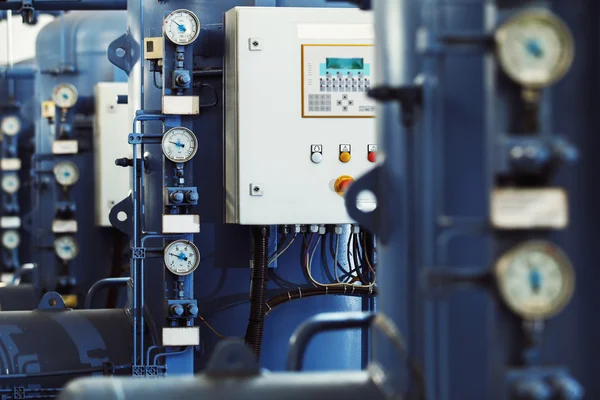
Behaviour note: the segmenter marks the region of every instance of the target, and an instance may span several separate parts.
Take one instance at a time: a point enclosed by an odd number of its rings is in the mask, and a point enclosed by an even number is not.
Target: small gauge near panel
[[[571,66],[574,58],[574,40],[570,31],[564,22],[547,9],[530,9],[518,13],[509,19],[497,29],[495,33],[496,51],[499,62],[505,73],[513,80],[524,87],[530,89],[540,89],[549,86],[559,80],[567,73]]]
[[[71,84],[65,83],[61,83],[54,88],[52,95],[52,99],[56,105],[60,108],[67,109],[73,107],[76,103],[78,99],[78,92],[76,88]]]
[[[20,243],[20,236],[18,232],[14,230],[6,230],[2,235],[2,245],[7,249],[12,250],[18,247]]]
[[[198,17],[192,12],[185,9],[179,9],[170,13],[164,20],[164,34],[170,41],[177,45],[189,45],[197,39],[200,31],[200,23]]]
[[[20,180],[17,174],[13,173],[7,173],[2,177],[1,186],[3,191],[9,194],[13,194],[17,192],[19,190],[20,186]]]
[[[3,134],[9,136],[15,136],[20,132],[21,128],[21,123],[20,119],[16,116],[8,116],[3,119],[1,123],[0,128]]]
[[[164,264],[169,271],[176,275],[183,276],[191,274],[198,266],[200,262],[200,253],[197,247],[192,242],[185,240],[178,240],[168,244],[164,251]]]
[[[163,135],[162,144],[162,149],[165,156],[167,158],[173,162],[178,163],[183,163],[192,159],[197,152],[198,144],[197,138],[192,131],[184,127],[176,127],[170,129]]]
[[[68,161],[62,161],[54,166],[53,171],[56,181],[61,185],[66,187],[74,185],[78,181],[79,177],[79,170],[76,164],[72,162]]]
[[[61,236],[56,239],[54,243],[54,249],[56,254],[61,260],[66,261],[70,261],[77,257],[79,252],[79,248],[78,244],[76,240],[73,236]]]
[[[573,266],[565,254],[554,244],[544,241],[528,241],[503,254],[498,260],[495,266],[495,274],[500,294],[507,307],[526,320],[545,320],[559,313],[569,302],[575,290],[575,276]]]

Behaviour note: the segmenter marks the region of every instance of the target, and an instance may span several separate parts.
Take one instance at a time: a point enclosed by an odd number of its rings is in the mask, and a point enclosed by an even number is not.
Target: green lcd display
[[[326,58],[326,68],[336,70],[355,70],[364,69],[364,58]]]

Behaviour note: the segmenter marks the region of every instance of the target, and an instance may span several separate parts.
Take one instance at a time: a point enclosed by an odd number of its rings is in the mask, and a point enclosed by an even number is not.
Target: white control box
[[[343,193],[347,185],[374,167],[377,155],[375,128],[375,102],[367,96],[367,91],[374,86],[374,34],[372,13],[355,9],[315,8],[237,7],[227,12],[225,18],[226,42],[225,73],[225,150],[226,222],[248,225],[263,224],[341,224],[354,222],[346,212]],[[376,204],[372,195],[364,193],[359,196],[359,207],[366,211],[374,210]]]
[[[132,127],[132,123],[129,113],[128,104],[117,104],[117,95],[128,95],[128,84],[117,82],[101,82],[96,85],[95,92],[96,117],[94,132],[95,178],[96,192],[96,225],[111,227],[108,216],[111,209],[114,205],[127,197],[130,190],[130,168],[124,168],[115,165],[115,159],[127,157],[131,159],[132,153],[131,147],[128,143],[128,136]]]

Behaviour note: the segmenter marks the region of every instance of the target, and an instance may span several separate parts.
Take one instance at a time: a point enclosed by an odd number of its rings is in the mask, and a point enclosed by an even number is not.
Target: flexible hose
[[[270,232],[269,226],[254,226],[252,230],[253,236],[253,260],[250,309],[249,321],[245,337],[245,341],[251,348],[257,360],[260,360],[261,351],[264,326],[264,320],[266,312],[266,292],[268,276],[268,247]]]

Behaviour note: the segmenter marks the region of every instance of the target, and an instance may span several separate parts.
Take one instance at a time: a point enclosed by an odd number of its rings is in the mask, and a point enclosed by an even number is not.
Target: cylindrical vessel
[[[21,386],[32,390],[40,387],[48,389],[59,388],[73,378],[92,374],[92,371],[102,371],[106,363],[112,363],[115,368],[115,374],[130,374],[132,338],[129,318],[124,310],[54,310],[49,305],[48,308],[28,311],[0,312],[0,387],[10,388]],[[46,297],[43,299],[51,302],[56,299]]]

